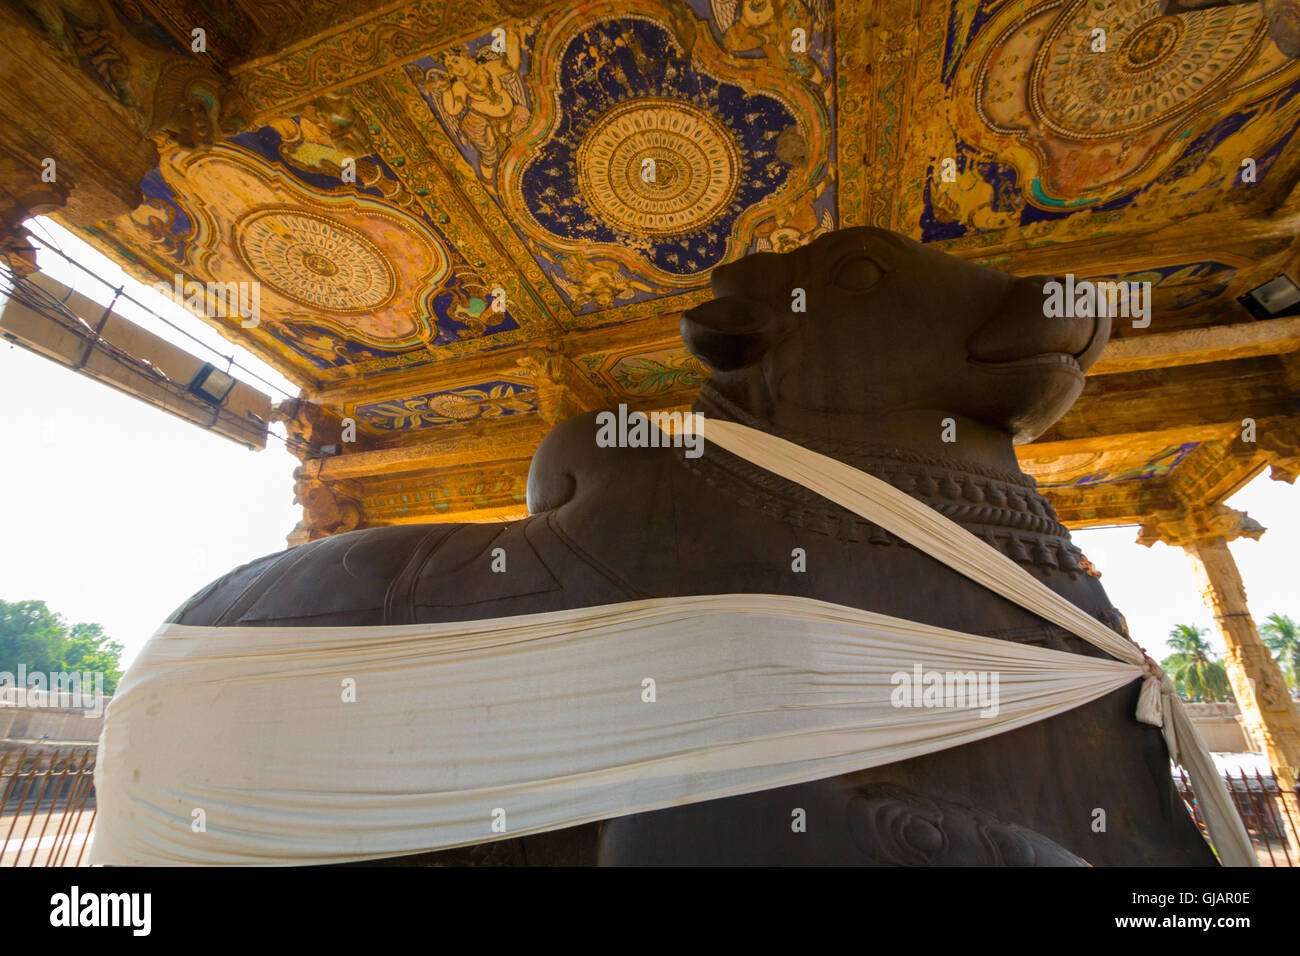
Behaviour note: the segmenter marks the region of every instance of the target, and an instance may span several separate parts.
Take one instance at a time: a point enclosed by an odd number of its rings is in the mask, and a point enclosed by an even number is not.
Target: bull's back
[[[388,625],[449,622],[544,612],[630,600],[644,595],[628,584],[580,559],[551,527],[548,514],[502,524],[437,524],[398,526],[360,530],[328,537],[252,561],[224,575],[190,598],[167,619],[182,625],[259,627]]]
[[[1080,858],[1099,863],[1214,864],[1172,787],[1160,732],[1133,720],[1137,683],[1123,690],[1034,725],[950,750],[828,780],[637,815],[540,835],[403,858],[410,863],[906,863],[1067,863]],[[232,571],[193,597],[170,618],[176,623],[203,626],[347,626],[454,622],[602,605],[677,592],[718,593],[740,590],[780,593],[791,584],[752,567],[733,580],[732,562],[707,560],[679,581],[662,580],[632,559],[647,554],[681,572],[720,539],[751,561],[762,551],[790,554],[780,523],[752,530],[763,549],[691,515],[675,527],[653,515],[599,509],[563,518],[581,504],[581,493],[558,508],[512,523],[393,526],[337,535],[257,560]],[[807,596],[918,618],[927,616],[913,607],[882,607],[862,599],[867,591],[905,597],[906,587],[881,587],[885,578],[928,580],[940,572],[908,567],[922,556],[896,548],[872,548],[861,574],[799,577],[824,582]],[[928,616],[957,614],[971,632],[996,633],[1021,612],[970,582],[953,581]],[[1040,621],[1024,639],[1074,653],[1100,653]],[[837,545],[826,566],[848,566],[862,546]],[[734,513],[720,499],[700,506],[723,522]],[[581,529],[600,527],[612,551],[583,535]],[[1094,830],[1097,808],[1107,814],[1106,830]],[[793,828],[797,810],[808,820],[806,830]]]

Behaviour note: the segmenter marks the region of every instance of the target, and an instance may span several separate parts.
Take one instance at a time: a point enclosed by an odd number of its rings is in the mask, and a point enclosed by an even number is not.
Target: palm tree
[[[1215,700],[1230,699],[1232,694],[1226,670],[1222,663],[1214,659],[1215,654],[1205,637],[1205,629],[1192,625],[1180,624],[1171,629],[1168,636],[1168,643],[1175,653],[1166,658],[1161,665],[1172,679],[1179,694],[1190,700]]]
[[[1262,640],[1269,650],[1276,654],[1284,668],[1289,664],[1290,679],[1293,686],[1300,686],[1300,626],[1288,616],[1273,612],[1259,629]]]

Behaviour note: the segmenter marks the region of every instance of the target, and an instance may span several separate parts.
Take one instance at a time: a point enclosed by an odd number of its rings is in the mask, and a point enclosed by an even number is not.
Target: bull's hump
[[[622,601],[638,596],[572,550],[571,542],[553,532],[549,516],[543,515],[508,523],[423,524],[361,530],[329,537],[253,561],[215,581],[192,598],[168,620],[191,626],[356,626],[430,623],[516,615]]]
[[[168,619],[177,624],[197,626],[271,626],[297,624],[346,625],[383,623],[385,599],[391,585],[432,532],[444,535],[457,526],[424,526],[367,529],[328,537],[252,561],[209,584]]]

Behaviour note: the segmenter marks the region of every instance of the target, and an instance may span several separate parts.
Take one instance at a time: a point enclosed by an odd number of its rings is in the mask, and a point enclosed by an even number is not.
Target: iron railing
[[[93,788],[93,775],[97,746],[92,744],[54,746],[33,744],[0,751],[0,866],[82,866],[96,812]]]
[[[28,744],[8,750],[0,749],[0,866],[82,866],[96,816],[93,777],[97,748],[95,744],[55,745]],[[1298,866],[1287,833],[1300,833],[1300,820],[1295,809],[1298,799],[1287,799],[1272,772],[1224,771],[1223,778],[1263,866]],[[1207,830],[1185,772],[1178,767],[1174,782],[1192,817],[1209,839]]]
[[[1221,771],[1223,780],[1246,829],[1261,865],[1277,867],[1292,867],[1300,864],[1294,857],[1287,833],[1300,834],[1300,821],[1295,810],[1300,794],[1284,794],[1274,774],[1257,770],[1248,772],[1239,769],[1235,772],[1228,770]],[[1191,815],[1208,839],[1208,832],[1185,772],[1179,766],[1175,783]]]

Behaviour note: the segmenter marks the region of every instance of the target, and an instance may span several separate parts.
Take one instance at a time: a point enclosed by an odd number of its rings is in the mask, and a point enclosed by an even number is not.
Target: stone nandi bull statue
[[[708,443],[701,458],[670,448],[601,448],[592,414],[568,420],[549,433],[533,460],[528,483],[529,518],[506,524],[400,526],[344,533],[242,566],[195,596],[172,619],[181,624],[263,626],[449,622],[609,604],[651,597],[748,592],[804,596],[966,632],[1092,656],[1102,653],[839,507]],[[756,254],[713,272],[715,299],[686,313],[681,324],[686,346],[712,370],[695,409],[779,435],[883,478],[958,522],[1112,628],[1125,627],[1049,506],[1019,469],[1012,444],[1034,439],[1070,407],[1110,333],[1107,318],[1044,318],[1042,279],[1019,279],[947,256],[883,230],[859,228],[833,233],[789,254]],[[1214,864],[1213,856],[1175,794],[1160,730],[1133,719],[1140,681],[1082,707],[981,741],[857,773],[402,860],[433,862],[739,864]],[[510,574],[484,573],[495,547],[510,554]],[[816,824],[799,833],[789,823],[795,806]],[[807,573],[791,570],[794,548],[806,552]],[[792,311],[794,289],[803,289],[807,311]],[[956,441],[943,442],[944,419],[953,419]]]

